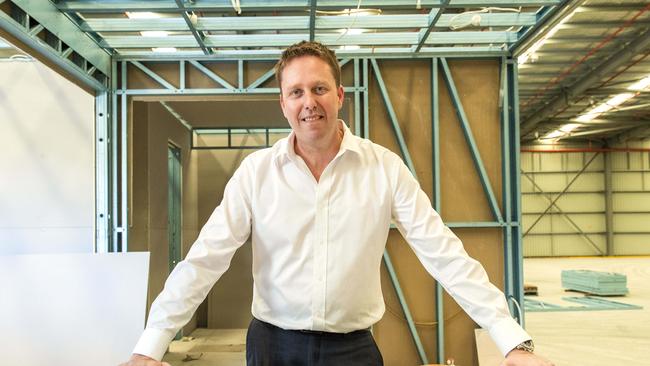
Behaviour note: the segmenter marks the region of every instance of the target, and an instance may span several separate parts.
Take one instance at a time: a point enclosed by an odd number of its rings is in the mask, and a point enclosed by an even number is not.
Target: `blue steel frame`
[[[438,75],[441,74],[450,95],[484,190],[494,217],[494,221],[470,222],[447,222],[449,228],[468,228],[487,227],[504,228],[504,272],[505,294],[518,311],[516,315],[523,326],[523,318],[519,305],[523,303],[523,292],[521,236],[520,224],[518,110],[516,82],[517,62],[510,57],[501,56],[501,66],[500,105],[501,109],[503,193],[503,214],[499,208],[456,88],[446,57],[430,57],[432,74],[431,86],[433,91],[438,90]],[[244,60],[237,60],[238,69],[237,88],[196,60],[176,60],[180,71],[184,71],[188,63],[214,82],[215,88],[190,89],[185,87],[184,74],[179,72],[178,88],[137,60],[113,60],[113,70],[121,69],[121,78],[119,88],[116,80],[112,79],[112,136],[119,136],[121,144],[112,144],[112,172],[120,171],[120,182],[114,173],[111,185],[113,212],[120,214],[111,221],[113,233],[111,251],[128,251],[128,239],[126,225],[129,216],[126,208],[128,200],[126,176],[128,166],[127,155],[127,135],[118,131],[126,131],[127,125],[128,96],[212,95],[263,94],[278,94],[280,89],[261,86],[273,76],[272,69],[248,85],[244,85]],[[357,135],[369,137],[368,103],[369,75],[373,73],[390,119],[401,154],[407,165],[415,176],[415,169],[403,136],[376,58],[340,59],[341,66],[351,62],[354,74],[354,86],[344,86],[345,92],[354,93],[354,130]],[[432,92],[432,169],[434,185],[432,204],[437,211],[441,211],[438,93]],[[428,359],[407,304],[389,254],[385,252],[384,261],[408,324],[415,345],[422,363],[428,363]],[[437,351],[436,360],[440,363],[444,362],[444,315],[442,286],[436,284]],[[128,63],[140,70],[158,84],[160,88],[136,89],[128,87],[127,70]]]
[[[96,91],[95,139],[96,153],[96,230],[95,247],[97,252],[126,252],[128,248],[128,148],[127,124],[129,96],[277,94],[279,89],[261,86],[274,75],[272,69],[248,85],[244,85],[244,62],[277,59],[280,50],[248,50],[210,54],[216,42],[231,42],[235,47],[247,43],[293,42],[292,37],[303,39],[303,35],[278,35],[264,38],[231,36],[226,40],[203,32],[212,30],[233,28],[231,21],[244,28],[249,23],[259,29],[261,22],[275,29],[304,29],[308,23],[309,39],[319,39],[328,44],[396,44],[398,47],[340,51],[342,65],[353,61],[354,85],[345,87],[345,92],[354,93],[354,132],[361,136],[369,136],[369,76],[373,72],[386,108],[403,158],[415,176],[415,170],[376,60],[383,59],[430,59],[432,80],[432,165],[433,181],[432,204],[437,211],[441,211],[438,94],[438,76],[440,72],[450,95],[495,220],[480,222],[448,222],[450,228],[477,227],[503,228],[505,292],[512,305],[518,309],[523,302],[521,209],[519,155],[519,120],[517,80],[517,63],[512,53],[558,9],[568,0],[512,0],[509,5],[543,5],[538,13],[504,14],[486,14],[482,16],[486,26],[524,26],[519,32],[436,32],[435,37],[428,37],[433,27],[448,27],[456,15],[442,13],[446,7],[465,7],[491,5],[488,0],[423,0],[421,5],[433,7],[429,14],[395,15],[360,18],[357,26],[372,28],[422,28],[416,33],[391,33],[355,35],[316,35],[316,29],[340,29],[344,18],[316,16],[316,0],[253,2],[241,7],[291,7],[302,10],[309,4],[309,17],[267,17],[205,18],[194,24],[186,12],[203,9],[230,9],[230,4],[222,5],[200,0],[200,4],[161,0],[138,3],[85,1],[65,2],[37,2],[26,0],[13,0],[21,13],[17,16],[0,12],[0,27],[28,45],[74,77],[87,88]],[[502,212],[499,208],[446,60],[451,57],[500,58],[501,64],[502,197]],[[127,51],[114,54],[111,45],[123,43],[124,47],[151,46],[140,37],[97,37],[97,32],[117,31],[126,26],[139,30],[169,30],[156,20],[89,19],[81,23],[75,12],[114,12],[134,5],[139,10],[168,11],[182,14],[179,30],[189,29],[193,35],[186,43],[191,46],[198,44],[204,54],[168,55],[139,54]],[[429,363],[387,252],[384,258],[422,362]],[[201,63],[219,61],[237,61],[238,77],[236,86],[223,79]],[[142,63],[164,61],[178,62],[179,78],[178,88]],[[444,319],[441,286],[436,284],[438,363],[444,363]],[[133,89],[128,87],[127,67],[129,63],[159,84],[161,88]],[[214,88],[198,89],[186,88],[185,71],[189,64],[215,83]],[[371,1],[363,5],[404,6],[409,0]],[[319,8],[337,7],[339,2],[320,0]],[[147,42],[157,41],[162,46],[173,38],[154,40],[148,37]],[[523,325],[523,315],[519,309],[519,322]],[[454,45],[443,47],[430,47],[437,44]],[[480,46],[461,46],[468,43]]]

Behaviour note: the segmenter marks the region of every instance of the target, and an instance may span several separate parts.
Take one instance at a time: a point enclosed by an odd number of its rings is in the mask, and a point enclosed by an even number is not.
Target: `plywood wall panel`
[[[430,60],[390,61],[379,62],[383,78],[423,189],[430,197],[432,193],[431,122],[431,86]],[[442,190],[442,216],[447,221],[494,221],[458,120],[441,77],[439,81],[441,170]],[[501,203],[501,134],[498,104],[499,85],[498,78],[499,66],[497,61],[457,61],[451,63],[452,72],[496,199]],[[430,326],[435,320],[435,283],[425,271],[408,246],[398,234],[391,233],[387,245],[414,318],[421,323],[421,336],[430,359],[435,355],[435,327]],[[444,296],[446,355],[456,358],[457,364],[476,365],[473,330],[476,326],[451,298]],[[497,286],[503,288],[503,235],[501,229],[458,229],[457,232],[465,244],[467,251],[484,265],[490,277]],[[406,323],[387,310],[386,316],[375,326],[375,333],[387,365],[417,364],[418,360]],[[399,149],[376,81],[371,73],[369,109],[371,139],[399,154]],[[383,288],[388,309],[400,309],[392,286],[383,273]]]

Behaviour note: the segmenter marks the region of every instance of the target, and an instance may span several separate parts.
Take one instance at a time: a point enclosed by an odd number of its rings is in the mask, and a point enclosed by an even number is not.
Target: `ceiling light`
[[[574,11],[568,14],[558,23],[541,38],[517,58],[518,64],[522,64],[526,63],[529,59],[534,62],[538,60],[537,52],[549,38],[550,38],[561,29],[562,25],[572,17],[576,13],[576,9]]]
[[[166,53],[177,52],[177,49],[174,47],[159,47],[155,48],[152,48],[153,52],[162,53]]]
[[[650,85],[650,75],[640,80],[628,87],[628,90],[639,91],[641,91],[647,89]]]
[[[160,14],[151,12],[126,12],[127,17],[128,17],[132,19],[149,19],[160,18],[161,16]]]
[[[575,123],[571,123],[565,125],[554,131],[544,136],[543,139],[554,139],[568,135],[571,132],[580,126],[580,124]]]
[[[165,31],[144,31],[140,32],[142,36],[147,37],[164,37],[168,36],[169,33]]]
[[[576,118],[577,121],[582,122],[588,122],[594,119],[603,113],[607,112],[611,110],[615,107],[621,104],[634,97],[636,95],[633,93],[622,93],[617,95],[616,95],[605,102],[585,113]]]
[[[345,45],[340,47],[341,50],[356,50],[360,49],[360,46],[356,45]]]

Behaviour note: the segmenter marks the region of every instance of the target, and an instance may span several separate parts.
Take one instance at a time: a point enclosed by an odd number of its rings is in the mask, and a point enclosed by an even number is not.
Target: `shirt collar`
[[[277,151],[274,155],[274,159],[279,162],[283,162],[286,159],[291,159],[296,156],[294,148],[294,144],[296,136],[294,131],[291,131],[288,137],[281,140]],[[343,120],[339,119],[338,121],[342,126],[344,132],[338,155],[342,154],[346,151],[352,151],[356,153],[362,153],[359,144],[359,140],[351,132]]]

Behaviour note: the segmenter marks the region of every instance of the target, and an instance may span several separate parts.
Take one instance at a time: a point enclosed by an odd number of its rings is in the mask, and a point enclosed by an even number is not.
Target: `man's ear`
[[[339,111],[342,107],[344,99],[344,89],[342,85],[339,85],[338,90],[337,88],[338,106]]]

